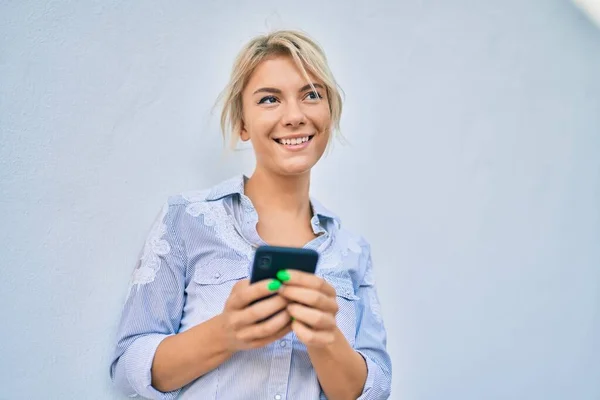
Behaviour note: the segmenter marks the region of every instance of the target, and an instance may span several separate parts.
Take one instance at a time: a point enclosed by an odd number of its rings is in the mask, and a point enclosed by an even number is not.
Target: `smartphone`
[[[276,279],[277,272],[284,269],[291,270],[298,270],[310,273],[315,273],[319,256],[315,250],[303,248],[284,247],[272,246],[262,246],[256,249],[250,280],[250,284],[263,280],[270,279]]]
[[[254,258],[250,279],[250,284],[265,280],[276,279],[277,272],[285,269],[290,270],[298,270],[310,273],[315,273],[319,256],[317,252],[311,249],[287,247],[271,246],[262,246],[257,248]],[[250,305],[274,296],[273,294],[252,302]],[[258,322],[265,321],[268,317]]]

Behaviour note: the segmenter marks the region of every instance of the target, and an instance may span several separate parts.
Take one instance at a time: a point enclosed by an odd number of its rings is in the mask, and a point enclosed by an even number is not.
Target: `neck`
[[[300,217],[311,216],[309,192],[310,182],[310,173],[294,176],[284,176],[271,173],[257,168],[245,184],[245,193],[251,200],[256,209],[259,214],[263,211],[270,213],[294,215]]]

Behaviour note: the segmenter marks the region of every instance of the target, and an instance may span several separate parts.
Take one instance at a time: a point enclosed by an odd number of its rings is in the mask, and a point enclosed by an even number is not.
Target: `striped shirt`
[[[256,231],[258,216],[249,198],[243,194],[246,177],[242,175],[223,182],[208,190],[188,192],[169,198],[149,233],[139,260],[133,273],[118,329],[115,350],[110,369],[111,379],[122,392],[132,397],[139,396],[151,399],[197,399],[234,400],[243,399],[304,400],[325,399],[306,349],[292,331],[281,339],[262,348],[238,352],[219,366],[180,389],[170,392],[160,392],[151,386],[151,367],[157,347],[167,337],[187,330],[221,313],[235,282],[249,277],[255,248],[265,244]],[[367,378],[360,400],[388,399],[391,387],[391,361],[386,349],[386,335],[374,282],[369,244],[361,237],[341,228],[340,219],[311,198],[312,213],[311,226],[317,237],[305,246],[320,253],[316,274],[335,287],[339,309],[336,319],[338,327],[350,344],[367,361]]]

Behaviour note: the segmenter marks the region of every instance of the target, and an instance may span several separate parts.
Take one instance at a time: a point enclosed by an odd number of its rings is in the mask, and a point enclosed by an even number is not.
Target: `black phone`
[[[319,257],[319,255],[315,250],[302,248],[271,246],[261,246],[256,249],[250,280],[251,284],[262,280],[271,279],[276,279],[277,272],[284,269],[291,270],[298,270],[310,273],[315,273]]]

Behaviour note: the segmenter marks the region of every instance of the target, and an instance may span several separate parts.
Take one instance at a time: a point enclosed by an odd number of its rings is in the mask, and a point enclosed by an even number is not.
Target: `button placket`
[[[280,339],[275,345],[271,362],[271,374],[269,378],[269,383],[268,392],[272,399],[286,400],[286,396],[291,364],[292,347],[288,339]]]

